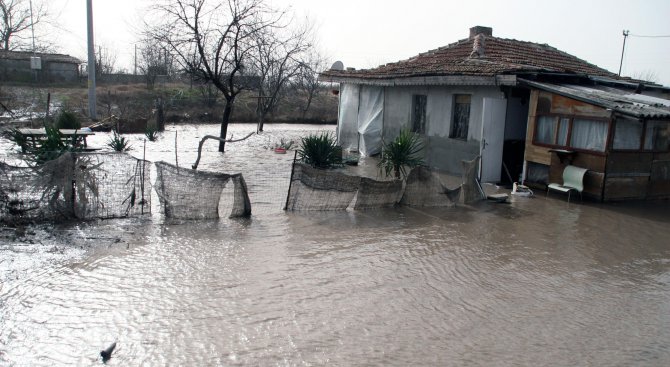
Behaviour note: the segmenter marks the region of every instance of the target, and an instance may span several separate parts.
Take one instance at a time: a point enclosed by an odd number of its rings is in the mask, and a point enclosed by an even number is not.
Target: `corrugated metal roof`
[[[533,72],[558,73],[601,76],[617,79],[617,75],[590,63],[548,45],[489,36],[480,34],[475,37],[462,40],[437,49],[420,54],[407,60],[386,64],[373,69],[361,70],[328,70],[321,73],[322,79],[343,80],[348,78],[365,79],[379,79],[402,78],[425,76],[492,76],[504,74],[519,74]]]
[[[56,62],[65,63],[80,64],[84,62],[74,57],[68,55],[60,54],[41,53],[37,53],[18,51],[10,51],[0,50],[0,59],[21,60],[30,60],[30,57],[35,56],[39,57],[45,62]]]
[[[670,119],[670,100],[641,94],[633,94],[627,89],[621,89],[598,85],[589,86],[569,84],[562,84],[532,81],[519,79],[519,82],[530,87],[554,93],[612,110],[613,111],[640,119]]]

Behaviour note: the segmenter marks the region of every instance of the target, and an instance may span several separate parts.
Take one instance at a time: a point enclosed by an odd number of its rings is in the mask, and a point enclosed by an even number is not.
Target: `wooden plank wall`
[[[582,102],[544,91],[532,90],[530,98],[528,124],[526,140],[525,160],[549,166],[549,182],[562,183],[562,176],[563,170],[567,164],[571,164],[589,169],[585,177],[585,185],[584,194],[597,200],[601,200],[603,189],[607,159],[605,154],[592,154],[581,152],[575,153],[571,162],[565,161],[561,162],[560,158],[547,147],[534,145],[532,141],[534,133],[536,116],[540,114],[559,114],[569,116],[576,116],[600,118],[610,118],[610,111]]]

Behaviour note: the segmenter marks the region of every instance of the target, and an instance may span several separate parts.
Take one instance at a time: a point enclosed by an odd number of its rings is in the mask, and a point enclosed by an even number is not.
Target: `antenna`
[[[623,34],[624,38],[623,42],[622,53],[621,58],[619,71],[618,76],[621,76],[622,67],[625,49],[626,39],[629,35],[629,30],[623,30]]]

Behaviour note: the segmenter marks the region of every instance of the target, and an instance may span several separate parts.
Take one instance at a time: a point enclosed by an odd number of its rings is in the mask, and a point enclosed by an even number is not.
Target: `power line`
[[[630,34],[629,32],[628,36],[634,37],[647,38],[670,38],[670,35],[644,35]]]

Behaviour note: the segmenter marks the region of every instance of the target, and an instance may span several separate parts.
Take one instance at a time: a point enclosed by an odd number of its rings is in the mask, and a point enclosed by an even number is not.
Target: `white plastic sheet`
[[[359,85],[349,84],[342,84],[340,88],[340,97],[339,118],[337,130],[337,136],[338,144],[347,150],[358,149],[358,118],[359,96]]]
[[[382,144],[383,115],[384,97],[384,91],[382,87],[366,86],[361,86],[360,93],[360,98],[358,114],[359,151],[363,156],[370,156],[381,152]]]

